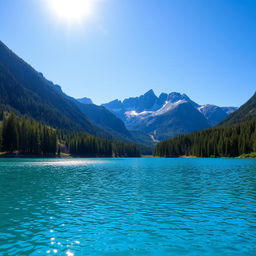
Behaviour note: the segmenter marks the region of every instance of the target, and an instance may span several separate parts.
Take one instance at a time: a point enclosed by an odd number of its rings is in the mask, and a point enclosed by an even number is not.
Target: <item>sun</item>
[[[49,6],[52,10],[57,16],[60,19],[69,23],[73,23],[80,22],[85,19],[89,17],[93,14],[94,5],[96,0],[47,0],[49,5]]]

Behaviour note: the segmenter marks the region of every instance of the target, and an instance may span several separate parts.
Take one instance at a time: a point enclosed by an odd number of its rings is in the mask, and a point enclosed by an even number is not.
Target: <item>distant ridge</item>
[[[93,101],[89,98],[85,97],[83,98],[77,99],[78,102],[85,104],[93,104]]]

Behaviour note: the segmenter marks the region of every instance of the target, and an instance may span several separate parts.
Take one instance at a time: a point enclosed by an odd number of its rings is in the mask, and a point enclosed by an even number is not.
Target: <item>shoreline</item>
[[[45,159],[49,158],[54,159],[60,159],[73,158],[71,159],[80,158],[117,158],[143,158],[142,156],[140,157],[118,157],[100,156],[82,156],[76,155],[76,156],[64,153],[62,153],[59,155],[50,155],[52,154],[46,155],[36,155],[24,154],[12,153],[8,153],[0,152],[0,159],[25,158],[34,158]]]
[[[183,155],[185,156],[170,157],[154,156],[151,157],[153,158],[157,158],[172,159],[170,158],[177,159],[256,159],[256,157],[243,157],[239,156],[235,157],[203,157],[191,156],[187,156]]]
[[[69,158],[73,159],[78,158],[107,158],[111,159],[126,158],[140,158],[149,159],[153,158],[158,159],[156,158],[167,159],[256,159],[256,157],[213,157],[205,157],[187,156],[169,157],[153,156],[145,155],[147,156],[135,157],[119,157],[99,156],[74,156],[65,154],[57,155],[28,155],[20,154],[22,155],[16,154],[0,154],[0,159],[15,159],[21,158],[19,159],[28,158],[32,158],[45,159],[49,158],[54,159],[65,159]]]

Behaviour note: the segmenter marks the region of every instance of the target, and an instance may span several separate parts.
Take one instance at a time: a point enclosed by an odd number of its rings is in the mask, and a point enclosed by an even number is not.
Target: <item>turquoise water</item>
[[[256,160],[228,159],[152,159],[147,159],[38,159],[10,159],[0,160],[0,255],[75,255],[104,255],[108,256],[145,255],[175,256],[180,255],[256,255]]]

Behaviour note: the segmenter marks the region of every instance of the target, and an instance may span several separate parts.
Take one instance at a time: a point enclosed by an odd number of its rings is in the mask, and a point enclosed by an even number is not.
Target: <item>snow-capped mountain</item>
[[[123,101],[116,100],[102,105],[124,121],[128,129],[133,130],[141,130],[146,132],[156,140],[160,140],[186,133],[192,132],[211,127],[215,125],[227,117],[231,113],[237,109],[233,107],[220,107],[213,105],[200,105],[190,99],[186,94],[182,94],[175,92],[169,94],[165,93],[161,93],[159,97],[156,96],[152,89],[143,95],[126,99]]]

